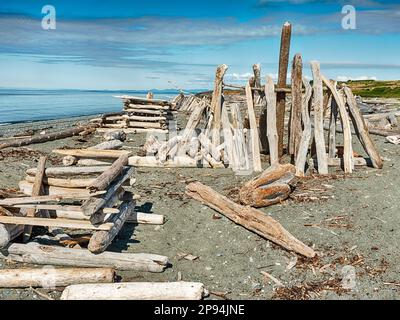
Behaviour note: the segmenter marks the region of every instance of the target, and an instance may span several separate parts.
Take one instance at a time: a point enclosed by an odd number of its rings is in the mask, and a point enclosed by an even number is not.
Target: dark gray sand
[[[280,204],[260,210],[276,219],[290,232],[318,252],[318,257],[308,260],[295,255],[237,225],[198,202],[187,197],[184,193],[186,183],[197,179],[224,194],[234,195],[235,189],[252,177],[235,176],[230,169],[170,169],[138,168],[135,176],[137,181],[132,190],[142,196],[140,204],[151,208],[150,212],[165,214],[167,221],[164,226],[126,225],[109,250],[118,251],[157,253],[168,256],[173,266],[158,274],[139,272],[118,272],[123,281],[176,281],[180,272],[184,281],[202,281],[211,293],[210,298],[243,299],[400,299],[400,249],[400,147],[386,142],[384,138],[373,136],[386,162],[382,171],[369,168],[358,169],[350,176],[344,176],[340,169],[332,171],[332,175],[324,178],[312,177],[300,182],[292,198]],[[52,149],[65,146],[83,148],[101,141],[101,136],[91,136],[86,143],[76,137],[20,148],[26,152],[15,153],[15,149],[0,150],[0,188],[17,188],[19,180],[23,179],[27,168],[36,166],[36,162],[41,153],[50,153]],[[0,133],[7,135],[29,129],[38,129],[50,127],[54,130],[64,128],[78,120],[73,119],[0,127]],[[32,290],[4,290],[0,291],[0,299],[45,299]],[[130,135],[128,145],[135,153],[145,140],[145,134]],[[0,260],[0,268],[21,268],[29,266]],[[283,283],[284,287],[279,287],[261,273],[268,273]],[[61,291],[37,290],[57,299]],[[187,253],[198,257],[194,262],[182,258]],[[343,288],[343,279],[351,279],[347,282],[353,290]],[[51,160],[55,165],[60,158],[53,156]],[[355,151],[363,154],[358,142]]]

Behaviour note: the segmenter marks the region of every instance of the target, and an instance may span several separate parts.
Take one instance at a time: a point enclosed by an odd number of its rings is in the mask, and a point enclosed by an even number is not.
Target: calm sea
[[[122,110],[122,100],[112,97],[115,95],[131,95],[144,97],[148,91],[91,91],[69,90],[30,90],[0,89],[0,124],[59,119],[80,116],[91,115],[108,112],[114,112]],[[169,99],[175,96],[178,92],[174,90],[163,90],[161,91],[153,91],[156,99]]]

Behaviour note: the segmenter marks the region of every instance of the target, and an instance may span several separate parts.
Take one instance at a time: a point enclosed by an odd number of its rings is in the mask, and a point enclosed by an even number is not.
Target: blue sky
[[[182,88],[186,89],[211,88],[215,67],[222,63],[228,64],[227,81],[242,84],[250,77],[253,63],[261,63],[263,75],[276,76],[281,25],[288,20],[293,26],[291,57],[298,52],[302,54],[306,72],[309,76],[309,60],[320,60],[323,73],[334,79],[400,79],[400,1],[363,0],[343,1],[317,0],[210,0],[186,1],[149,0],[145,1],[125,0],[102,1],[88,0],[48,0],[44,1],[28,0],[14,0],[0,2],[0,87],[37,88],[115,89]],[[349,4],[356,8],[357,30],[342,30],[342,7]],[[41,26],[43,5],[53,5],[56,10],[56,30],[43,30]]]

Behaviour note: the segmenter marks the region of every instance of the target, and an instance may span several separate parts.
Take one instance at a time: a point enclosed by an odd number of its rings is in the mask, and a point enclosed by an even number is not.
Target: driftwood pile
[[[175,97],[172,101],[174,103],[177,110],[182,111],[190,112],[194,111],[197,106],[201,103],[202,98],[192,94],[193,95],[186,95],[186,96],[182,93],[179,94],[179,95]],[[206,101],[209,105],[212,102],[208,100],[206,96]]]
[[[220,65],[217,69],[211,103],[205,98],[192,100],[197,102],[191,105],[192,110],[185,129],[178,135],[172,137],[167,141],[161,141],[155,136],[149,136],[143,148],[144,156],[135,156],[130,158],[129,164],[135,166],[168,167],[202,167],[223,168],[228,167],[238,172],[250,172],[254,167],[254,171],[262,171],[260,154],[259,137],[254,110],[253,96],[249,85],[246,89],[247,105],[247,114],[250,124],[250,128],[245,128],[242,114],[237,104],[228,104],[224,102],[223,91],[223,78],[228,66]]]
[[[168,133],[170,128],[175,128],[174,114],[175,108],[175,103],[165,100],[158,100],[151,98],[144,98],[129,96],[116,96],[123,100],[123,112],[110,113],[104,114],[99,118],[92,119],[91,122],[99,124],[98,132],[107,132],[119,129],[123,130],[126,133],[145,133],[149,132],[164,133]]]

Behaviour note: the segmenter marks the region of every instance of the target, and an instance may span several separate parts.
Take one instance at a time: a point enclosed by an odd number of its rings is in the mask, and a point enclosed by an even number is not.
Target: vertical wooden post
[[[279,63],[278,82],[277,84],[278,88],[282,88],[286,87],[289,58],[291,35],[291,24],[287,21],[283,26],[282,30],[281,39],[280,54]],[[285,110],[286,94],[283,92],[279,92],[277,95],[277,117],[278,143],[278,148],[279,156],[283,156],[283,148],[284,126]]]
[[[220,143],[221,118],[221,111],[223,99],[222,97],[223,79],[224,76],[228,67],[227,65],[223,64],[218,66],[216,72],[213,94],[211,104],[211,112],[213,116],[212,135],[212,142],[214,146],[218,146]]]
[[[263,104],[261,112],[259,119],[259,130],[261,146],[261,152],[264,153],[268,153],[268,148],[269,150],[268,144],[266,124],[266,116],[267,112],[265,102],[265,96],[264,91],[258,91],[258,95],[254,94],[253,96],[254,98],[255,104],[259,104],[261,103]],[[260,64],[254,64],[253,67],[253,71],[254,77],[255,87],[260,88],[261,88],[261,68]]]
[[[31,196],[38,196],[42,195],[43,185],[43,181],[45,174],[45,169],[47,158],[46,156],[42,156],[39,160],[36,174],[34,184],[33,184]],[[30,240],[32,230],[32,226],[25,226],[23,237],[23,241],[26,242]],[[27,212],[26,216],[29,217],[34,217],[36,212],[36,209],[32,208],[33,209],[28,209]]]
[[[302,108],[302,69],[303,67],[302,62],[302,58],[300,54],[296,54],[293,60],[291,78],[292,98],[292,102],[290,115],[289,128],[288,127],[289,137],[288,150],[293,160],[297,158],[298,151],[301,138],[302,128],[301,122]]]
[[[310,83],[303,77],[303,82],[305,89],[305,94],[302,103],[302,118],[304,126],[304,129],[302,134],[298,152],[296,160],[296,176],[301,176],[302,178],[305,174],[305,168],[306,160],[312,133],[311,122],[309,112],[309,105],[311,100],[312,94],[312,89]]]
[[[265,95],[267,103],[267,131],[269,147],[270,156],[270,160],[271,166],[279,165],[278,141],[277,125],[276,116],[276,100],[275,87],[273,81],[271,77],[267,76],[266,80],[265,91]]]
[[[320,71],[320,64],[316,61],[312,61],[311,65],[313,76],[314,103],[314,125],[315,141],[318,163],[318,172],[323,175],[328,173],[328,162],[324,135],[323,120],[323,88],[321,76]]]
[[[263,171],[262,170],[260,154],[260,149],[259,144],[260,144],[257,124],[255,114],[250,82],[248,82],[245,89],[246,91],[246,97],[247,101],[248,113],[250,128],[251,145],[252,151],[253,163],[254,171],[257,172]]]
[[[333,99],[331,99],[331,109],[330,120],[329,131],[328,150],[329,158],[335,158],[336,156],[336,127],[338,115],[338,107],[336,101]]]

